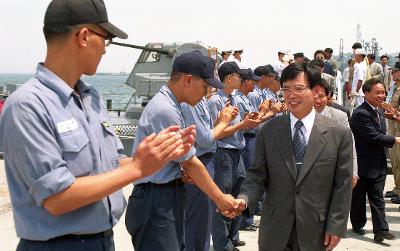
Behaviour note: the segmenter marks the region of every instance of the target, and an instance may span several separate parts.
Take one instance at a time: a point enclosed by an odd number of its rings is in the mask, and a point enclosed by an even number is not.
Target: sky
[[[367,40],[375,37],[383,48],[381,53],[392,53],[400,51],[400,37],[397,33],[399,24],[397,12],[400,8],[400,0],[329,0],[280,0],[276,1],[260,0],[248,0],[244,1],[228,0],[149,0],[145,1],[131,0],[105,0],[108,12],[109,21],[128,33],[129,39],[116,41],[140,45],[144,45],[149,42],[188,42],[199,41],[222,50],[229,49],[244,49],[243,59],[246,65],[252,67],[277,62],[277,51],[281,49],[289,50],[293,53],[304,52],[307,57],[311,58],[315,50],[330,47],[338,54],[340,38],[344,40],[344,52],[351,52],[351,46],[356,40],[357,23],[361,25],[362,37]],[[46,53],[46,46],[42,31],[44,14],[50,0],[0,0],[0,73],[33,73],[37,63],[44,60]],[[104,56],[98,68],[98,72],[130,72],[140,53],[139,50],[111,45]]]

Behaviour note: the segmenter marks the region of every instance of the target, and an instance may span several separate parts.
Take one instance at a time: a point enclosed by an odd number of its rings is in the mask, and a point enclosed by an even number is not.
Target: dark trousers
[[[169,184],[157,185],[149,183],[135,186],[129,200],[126,212],[125,224],[128,231],[132,237],[132,241],[135,251],[150,251],[154,250],[161,251],[179,251],[184,249],[184,211],[186,200],[186,192],[185,187],[182,181],[177,180],[174,182],[170,182]]]
[[[243,159],[244,166],[246,170],[252,167],[254,160],[255,140],[255,136],[248,136],[244,135],[245,141],[245,148],[241,151],[241,155]],[[254,222],[254,215],[246,216],[240,216],[238,217],[242,217],[240,229],[247,227],[253,224]],[[255,211],[259,211],[261,210],[257,210]]]
[[[21,239],[17,247],[16,251],[73,251],[114,251],[115,249],[114,245],[113,234],[105,237],[90,237],[86,238],[82,237],[58,238],[53,239],[48,241],[33,241]]]
[[[286,248],[282,251],[300,251],[296,230],[296,229],[295,225],[294,225],[291,232]],[[270,251],[261,247],[259,247],[259,251]],[[271,251],[273,251],[272,249]]]
[[[234,149],[217,148],[215,156],[215,182],[223,193],[231,194],[235,198],[239,193],[241,184],[244,179],[244,171],[243,162],[240,154],[240,150]],[[238,231],[240,226],[241,217],[237,217],[234,219],[225,218],[222,214],[218,213],[213,210],[212,229],[213,248],[217,251],[230,251],[234,248],[233,243],[239,241],[239,235]]]
[[[369,202],[371,210],[373,227],[373,233],[384,230],[389,230],[388,224],[385,218],[385,204],[383,196],[383,192],[385,184],[386,174],[379,177],[372,179],[362,177],[358,180],[357,184],[353,190],[351,207],[350,218],[353,228],[360,228],[364,227],[367,221],[366,212],[366,195],[368,195]]]
[[[212,205],[210,200],[196,185],[190,184],[186,184],[187,199],[185,211],[185,251],[208,251],[210,247],[211,228],[212,212]],[[214,177],[214,153],[208,153],[198,157],[201,162],[203,163],[211,177]]]

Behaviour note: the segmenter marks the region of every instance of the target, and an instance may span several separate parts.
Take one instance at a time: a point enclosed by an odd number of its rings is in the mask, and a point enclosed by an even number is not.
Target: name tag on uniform
[[[59,134],[60,134],[77,129],[78,128],[78,124],[75,119],[72,119],[68,120],[57,123],[57,130]]]

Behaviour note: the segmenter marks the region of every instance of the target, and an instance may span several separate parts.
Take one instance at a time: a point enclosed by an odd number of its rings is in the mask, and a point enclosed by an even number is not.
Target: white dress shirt
[[[303,123],[303,127],[301,127],[301,129],[305,138],[306,142],[307,146],[308,145],[308,141],[311,133],[315,118],[316,114],[314,107],[311,112],[301,120]],[[295,131],[295,123],[300,119],[296,118],[290,111],[290,123],[291,127],[292,139],[293,139]]]

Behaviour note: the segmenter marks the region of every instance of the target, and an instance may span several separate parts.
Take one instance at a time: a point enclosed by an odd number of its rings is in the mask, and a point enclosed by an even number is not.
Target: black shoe
[[[260,224],[258,223],[254,223],[250,225],[257,228],[261,227],[260,226]]]
[[[392,191],[388,191],[385,193],[385,197],[388,198],[393,198],[398,197],[400,196],[396,194]]]
[[[400,204],[400,197],[393,197],[392,199],[391,197],[391,202],[395,204]]]
[[[254,225],[250,225],[248,226],[247,226],[243,228],[239,229],[242,231],[257,231],[257,227],[253,226]]]
[[[235,248],[236,247],[241,246],[245,246],[246,245],[245,241],[244,241],[238,240],[240,241],[232,242]]]
[[[235,247],[231,250],[234,251],[239,251],[241,250]]]
[[[353,228],[352,231],[357,234],[360,235],[365,235],[365,230],[362,228]]]
[[[374,237],[374,241],[377,242],[382,242],[384,239],[391,240],[395,239],[395,236],[388,231],[386,230],[382,231],[380,231],[376,233],[375,233]]]

